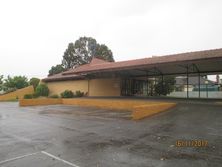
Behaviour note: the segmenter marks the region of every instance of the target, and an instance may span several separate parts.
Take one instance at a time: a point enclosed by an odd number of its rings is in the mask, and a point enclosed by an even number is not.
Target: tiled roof
[[[95,65],[105,63],[111,63],[104,60],[94,57],[93,58],[90,63],[91,65]]]
[[[108,62],[104,60],[97,58],[93,58],[89,64],[82,65],[74,69],[72,69],[63,73],[63,75],[72,74],[77,72],[78,71],[87,71],[91,69],[99,69],[103,66],[109,66],[115,62]]]
[[[81,79],[85,77],[81,75],[72,74],[70,75],[63,75],[63,73],[58,73],[60,74],[51,75],[53,76],[48,76],[48,77],[43,79],[42,81],[46,82],[55,81],[72,80],[75,79]]]
[[[60,81],[67,80],[80,79],[84,78],[84,75],[78,74],[74,74],[72,73],[73,69],[69,69],[68,71],[53,75],[43,79],[43,81],[49,82],[52,81]],[[94,57],[89,64],[85,64],[78,67],[75,69],[79,68],[77,69],[83,69],[81,68],[85,69],[89,68],[93,66],[96,66],[100,64],[106,64],[111,63],[104,60],[97,58]]]
[[[71,70],[67,72],[64,73],[67,74],[76,74],[86,72],[91,72],[100,70],[102,71],[103,70],[124,69],[142,66],[154,64],[168,63],[177,62],[188,61],[206,59],[211,58],[222,57],[222,49],[213,49],[215,50],[198,51],[194,52],[190,52],[178,54],[162,56],[158,56],[147,58],[131,60],[126,61],[114,62],[104,62],[96,64],[88,64],[88,66],[81,66],[77,68]]]
[[[208,50],[202,51],[190,52],[171,55],[162,56],[158,56],[140,59],[130,60],[126,61],[112,62],[108,62],[97,58],[93,58],[91,62],[91,63],[83,65],[80,66],[74,69],[71,69],[65,72],[51,76],[47,78],[43,79],[43,81],[61,80],[72,79],[76,78],[83,77],[82,74],[93,72],[102,71],[118,70],[123,69],[129,69],[142,67],[150,65],[155,65],[167,63],[181,62],[185,62],[199,60],[203,60],[215,58],[222,58],[222,48],[220,49]]]

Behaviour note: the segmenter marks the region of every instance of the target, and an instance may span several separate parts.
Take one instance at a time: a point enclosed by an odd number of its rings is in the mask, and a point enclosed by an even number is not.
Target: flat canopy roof
[[[111,73],[134,76],[144,76],[163,75],[186,74],[188,71],[190,74],[201,73],[222,73],[222,48],[220,49],[208,50],[202,51],[190,52],[170,55],[162,56],[158,56],[147,58],[131,60],[126,61],[114,62],[108,62],[97,58],[93,58],[89,64],[82,65],[74,69],[71,69],[65,72],[51,76],[42,80],[48,82],[57,80],[80,79],[87,75],[94,74]]]

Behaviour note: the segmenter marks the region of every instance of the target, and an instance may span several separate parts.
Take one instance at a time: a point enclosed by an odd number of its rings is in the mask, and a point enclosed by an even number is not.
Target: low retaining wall
[[[63,99],[63,104],[67,105],[71,105],[84,106],[95,107],[107,109],[125,110],[127,110],[132,111],[134,108],[134,106],[148,104],[155,104],[160,102],[152,102],[144,100],[133,100],[117,99],[119,100],[113,99],[90,99],[76,98],[74,99]]]
[[[12,92],[2,95],[0,95],[0,101],[6,101],[10,100],[23,99],[24,95],[27,94],[32,94],[34,93],[34,89],[33,86],[29,86],[21,89],[15,90],[17,91]]]
[[[62,99],[60,98],[56,99],[52,98],[41,98],[37,99],[20,99],[19,101],[19,105],[23,107],[26,106],[31,106],[46,105],[52,105],[59,104],[63,104],[62,101]]]
[[[132,119],[135,120],[143,119],[144,118],[167,110],[177,105],[175,104],[177,103],[156,102],[152,101],[152,102],[144,100],[128,100],[120,99],[116,100],[112,99],[86,99],[82,98],[68,99],[61,99],[41,98],[39,99],[23,99],[19,100],[19,101],[20,106],[27,106],[48,105],[60,104],[69,105],[73,105],[85,107],[94,107],[106,109],[111,109],[121,111],[128,111],[132,112]]]
[[[176,106],[176,103],[157,103],[155,104],[149,104],[145,105],[137,106],[134,107],[134,111],[132,113],[132,119],[137,120],[142,119],[144,118],[158,113],[161,112],[165,111],[171,108]]]

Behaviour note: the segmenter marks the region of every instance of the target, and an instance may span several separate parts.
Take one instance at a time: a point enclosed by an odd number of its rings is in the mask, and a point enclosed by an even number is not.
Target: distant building
[[[220,76],[218,75],[216,75],[216,83],[218,84],[222,83],[220,81]]]
[[[183,76],[179,76],[181,77],[176,77],[175,80],[176,80],[175,87],[176,88],[175,91],[179,91],[186,92],[188,88],[188,91],[199,91],[199,77],[197,76],[190,76],[188,80],[188,87],[187,84],[187,78]],[[219,87],[216,82],[206,79],[205,75],[204,77],[200,77],[200,90],[202,91],[206,91],[206,89],[208,89],[208,91],[218,91]],[[207,88],[206,87],[207,84]]]

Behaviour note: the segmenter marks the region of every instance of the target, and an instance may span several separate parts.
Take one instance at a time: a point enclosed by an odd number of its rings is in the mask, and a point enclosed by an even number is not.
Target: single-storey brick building
[[[94,57],[89,64],[82,65],[78,67],[43,79],[43,82],[47,83],[50,90],[50,94],[59,94],[65,90],[70,90],[75,91],[79,90],[85,93],[89,96],[114,96],[141,95],[148,96],[151,86],[149,81],[153,81],[155,77],[162,77],[164,83],[164,77],[172,75],[182,76],[186,76],[188,85],[190,76],[197,76],[199,79],[199,89],[201,86],[201,76],[212,74],[222,74],[222,49],[213,49],[215,50],[210,50],[191,52],[171,55],[161,56],[117,62],[108,62]],[[187,97],[189,97],[189,93],[187,90]]]

